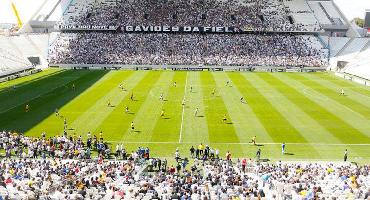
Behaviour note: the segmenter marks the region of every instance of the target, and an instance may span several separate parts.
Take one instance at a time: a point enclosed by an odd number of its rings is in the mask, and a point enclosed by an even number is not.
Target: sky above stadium
[[[364,18],[365,9],[370,9],[370,0],[334,0],[337,4],[342,10],[348,19],[350,20],[356,17]],[[34,13],[38,8],[45,0],[13,0],[18,10],[20,16],[23,22],[26,22]],[[16,23],[17,21],[15,16],[11,8],[10,0],[0,0],[0,23]],[[59,13],[61,13],[61,9],[59,7]]]

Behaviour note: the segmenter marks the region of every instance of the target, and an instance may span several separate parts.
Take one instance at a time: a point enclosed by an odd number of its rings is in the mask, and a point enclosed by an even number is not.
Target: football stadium
[[[11,0],[0,2],[0,47],[0,199],[178,199],[226,200],[249,199],[285,200],[338,199],[370,199],[370,9],[369,2],[354,0],[352,4],[342,0],[87,0],[39,0],[25,5],[24,1]],[[356,18],[347,13],[352,10]]]

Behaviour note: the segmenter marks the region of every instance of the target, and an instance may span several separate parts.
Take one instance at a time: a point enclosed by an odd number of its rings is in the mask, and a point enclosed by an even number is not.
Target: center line
[[[181,143],[182,139],[182,135],[183,125],[184,117],[185,105],[181,106],[183,107],[182,111],[182,115],[181,126],[180,130],[179,143]],[[188,73],[189,72],[185,72],[187,73],[186,75],[186,79],[185,88],[183,100],[184,100],[186,93],[187,89]]]

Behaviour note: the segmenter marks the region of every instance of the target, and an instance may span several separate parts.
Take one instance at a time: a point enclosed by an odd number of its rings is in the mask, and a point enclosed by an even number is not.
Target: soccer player
[[[119,89],[122,89],[120,90],[125,91],[123,84],[121,84],[123,83],[119,84]]]
[[[193,91],[193,87],[191,85],[190,87],[190,93],[194,92]]]
[[[199,113],[199,108],[197,106],[195,110],[194,116],[197,117],[198,111]]]
[[[256,145],[256,137],[255,135],[252,139],[251,143],[253,143],[253,145]]]
[[[99,139],[102,140],[103,140],[103,134],[102,130],[99,134]]]
[[[129,107],[127,105],[125,108],[125,113],[129,113]]]
[[[131,122],[131,131],[133,132],[135,130],[135,126],[134,122]]]
[[[243,98],[245,97],[241,97],[240,100],[241,103],[246,103],[245,99]]]
[[[226,123],[227,122],[227,118],[226,114],[224,114],[223,121],[223,123]]]
[[[162,108],[161,115],[162,119],[165,115],[165,112]]]
[[[226,83],[226,86],[229,86],[230,82],[229,79]]]
[[[110,107],[111,107],[111,103],[109,99],[108,102],[107,106]]]
[[[225,156],[227,161],[231,161],[231,154],[228,150]]]
[[[173,83],[174,87],[177,87],[177,82],[176,81]]]
[[[194,158],[195,153],[194,155],[195,152],[195,149],[193,145],[190,149],[191,158]]]
[[[120,86],[119,86],[122,91],[126,91],[125,86],[124,88],[124,84],[121,83]]]
[[[75,91],[75,84],[73,82],[72,86],[72,90]]]
[[[347,149],[345,149],[344,156],[344,162],[346,162],[348,158],[348,153]]]
[[[66,132],[67,129],[67,125],[68,127],[67,123],[67,119],[65,117],[64,119],[64,123],[63,121],[64,125],[64,129]]]
[[[212,93],[212,96],[214,96],[216,91],[215,87],[212,91],[211,95]]]
[[[132,102],[134,99],[134,95],[132,91],[130,98]]]
[[[186,102],[185,97],[182,101],[182,106],[185,106]]]
[[[283,142],[281,146],[282,153],[284,156],[285,152],[285,142]]]
[[[163,93],[161,93],[160,96],[160,100],[163,101],[164,100]]]
[[[26,104],[25,108],[25,112],[29,112],[29,110],[30,108],[28,104]]]
[[[57,117],[61,115],[60,114],[58,108],[55,109],[55,114]]]
[[[260,160],[261,154],[261,149],[258,149],[256,153],[257,162],[261,161]]]
[[[345,96],[345,93],[343,88],[342,87],[340,94],[341,96]]]

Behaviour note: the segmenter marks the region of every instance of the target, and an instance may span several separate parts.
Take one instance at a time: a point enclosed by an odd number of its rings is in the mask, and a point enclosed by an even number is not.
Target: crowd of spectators
[[[266,31],[318,31],[321,27],[304,24],[292,23],[287,16],[289,12],[282,2],[277,0],[230,0],[226,1],[220,0],[127,0],[113,3],[106,1],[97,1],[91,2],[87,9],[81,9],[80,13],[76,14],[76,12],[62,20],[60,24],[67,25],[122,25],[165,26],[215,26],[236,27],[243,30]]]
[[[257,165],[245,159],[232,162],[217,160],[205,163],[195,160],[190,169],[180,170],[172,166],[160,171],[148,172],[142,172],[143,166],[134,161],[120,161],[74,160],[48,159],[37,160],[33,159],[1,159],[0,164],[0,197],[4,199],[131,199],[226,199],[267,199],[271,200],[284,199],[302,200],[307,199],[370,199],[370,183],[369,166],[361,167],[349,164],[325,164],[321,163],[307,164],[282,163]]]
[[[61,33],[59,37],[50,49],[49,58],[49,62],[53,64],[116,64],[139,65],[198,65],[203,66],[207,65],[218,66],[272,66],[317,67],[325,66],[327,63],[327,50],[323,48],[317,38],[313,36],[270,34],[171,34],[160,33],[140,34],[122,34],[95,32],[87,32],[85,33]]]
[[[99,136],[99,139],[96,135],[92,136],[89,132],[87,135],[87,139],[84,141],[81,136],[72,135],[68,136],[65,134],[47,138],[43,132],[40,137],[28,137],[15,132],[2,131],[0,134],[0,150],[3,149],[5,157],[10,159],[14,156],[21,159],[25,158],[42,159],[50,158],[57,159],[91,159],[94,151],[101,162],[104,159],[110,159],[135,160],[148,158],[150,154],[149,148],[140,147],[135,151],[127,152],[123,144],[117,144],[115,152],[113,152],[107,142],[104,141],[103,137]]]
[[[258,66],[317,67],[327,66],[328,53],[315,36],[308,36],[296,35],[280,32],[317,31],[321,28],[317,25],[311,26],[304,24],[295,23],[288,16],[289,11],[282,1],[276,0],[177,0],[128,0],[126,1],[75,1],[69,7],[76,9],[64,15],[59,25],[124,26],[130,26],[217,27],[232,27],[238,30],[248,31],[250,34],[231,34],[163,33],[155,33],[137,34],[106,32],[95,32],[61,33],[56,41],[51,46],[49,54],[49,63],[54,64],[112,64],[135,65],[160,65],[245,66],[249,67]]]
[[[231,152],[227,152],[225,157],[216,153],[211,147],[201,144],[197,147],[191,147],[188,160],[176,150],[175,157],[177,162],[167,163],[166,159],[153,158],[148,148],[140,148],[122,160],[117,160],[117,156],[126,154],[121,145],[116,146],[115,159],[109,159],[101,153],[92,157],[45,156],[34,156],[34,151],[29,147],[30,155],[25,154],[21,156],[12,153],[20,151],[16,146],[37,146],[40,141],[42,147],[45,140],[50,142],[54,139],[46,139],[43,133],[40,138],[27,137],[22,135],[8,132],[1,132],[0,149],[6,149],[6,158],[0,160],[0,198],[5,199],[161,199],[226,199],[292,199],[296,200],[311,199],[370,199],[370,165],[359,166],[349,163],[334,163],[277,162],[272,164],[256,162],[253,158],[231,159]],[[61,144],[66,144],[78,146],[81,139],[68,139],[64,137],[57,137]],[[89,144],[80,143],[85,149]],[[96,147],[100,142],[96,138]]]

